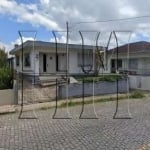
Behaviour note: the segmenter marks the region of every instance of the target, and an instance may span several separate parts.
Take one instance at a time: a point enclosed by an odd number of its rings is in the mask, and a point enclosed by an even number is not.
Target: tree
[[[8,59],[7,54],[5,51],[5,48],[0,48],[0,68],[5,67],[6,67],[7,63],[7,57]]]
[[[96,66],[96,72],[95,72],[97,76],[99,73],[100,68],[104,68],[104,54],[101,52],[104,50],[100,50],[98,48],[95,52],[95,56]]]
[[[3,89],[11,89],[13,86],[13,73],[9,66],[8,65],[7,58],[8,60],[7,54],[5,50],[5,48],[0,48],[0,90]]]

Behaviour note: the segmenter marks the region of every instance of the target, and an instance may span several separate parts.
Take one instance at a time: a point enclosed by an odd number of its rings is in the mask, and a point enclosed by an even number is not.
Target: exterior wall
[[[78,55],[79,51],[75,50],[70,50],[69,53],[69,73],[72,74],[83,74],[83,72],[81,66],[79,64],[79,60]],[[93,61],[93,63],[94,64],[92,69],[93,71],[94,69],[94,65],[95,65]],[[86,56],[85,59],[87,59]]]
[[[117,91],[116,86],[116,82],[99,82],[94,84],[94,95],[111,94],[116,93]],[[78,83],[76,84],[69,84],[68,91],[68,97],[80,97],[82,96],[82,85],[83,87],[82,83]],[[128,87],[127,80],[120,80],[119,83],[119,93],[126,93],[128,91]],[[85,96],[92,96],[93,94],[93,83],[85,83],[84,86],[85,92],[84,90]],[[59,98],[65,98],[67,97],[66,94],[67,86],[65,85],[61,86],[60,85],[58,91],[59,95]]]
[[[136,76],[132,75],[132,77],[130,74],[129,79],[129,84],[131,89],[137,89],[146,90],[150,90],[150,77],[148,76]]]
[[[81,71],[79,67],[78,66],[77,56],[77,52],[75,51],[69,51],[69,73],[74,74],[82,72]]]
[[[78,51],[76,50],[77,51],[73,50],[70,50],[69,53],[69,73],[72,74],[83,74],[82,70],[78,63]],[[60,71],[60,72],[67,69],[66,67],[67,67],[66,63],[67,61],[66,59],[67,57],[65,53],[60,53],[59,51],[58,57],[59,61],[58,59],[58,66],[59,64],[58,68]],[[49,60],[47,63],[48,63],[47,65],[51,67],[55,67],[56,69],[56,64],[55,61],[56,63],[55,57],[55,53],[47,53],[45,51],[45,55],[46,53],[48,57],[50,57],[50,55],[53,56],[54,60],[53,66],[52,64]],[[42,50],[38,52],[41,54],[39,55],[40,67],[39,65],[40,69],[40,73],[42,73],[43,63],[42,55],[40,55],[44,53],[43,52]],[[48,72],[47,70],[47,73],[56,73],[56,70],[54,72],[50,71],[50,67]],[[52,70],[54,70],[53,68]]]
[[[133,69],[131,69],[131,70],[136,71],[137,74],[145,74],[143,73],[148,74],[150,75],[150,70],[149,72],[150,68],[149,66],[150,62],[150,55],[148,54],[138,54],[134,53],[136,54],[130,54],[129,59],[129,60],[132,59],[138,59],[138,64],[137,68]],[[128,68],[128,61],[127,54],[122,54],[120,55],[119,53],[118,59],[122,59],[122,69],[128,69],[130,70],[130,67]],[[108,67],[106,71],[104,72],[107,73],[111,73],[111,61],[112,59],[116,59],[116,56],[114,55],[112,55],[110,59],[110,54],[108,57]]]
[[[13,105],[14,103],[14,90],[12,89],[8,89],[6,90],[0,90],[0,98],[1,96],[0,101],[0,106],[5,105]]]
[[[24,73],[31,75],[35,74],[38,75],[40,74],[38,73],[43,73],[43,59],[41,54],[45,53],[46,55],[47,53],[47,72],[45,73],[56,73],[56,65],[55,50],[52,49],[51,52],[49,50],[45,49],[40,49],[32,51],[30,50],[25,50],[25,54],[26,52],[30,52],[31,67],[23,67]],[[81,66],[80,67],[79,62],[78,53],[81,51],[73,50],[69,50],[69,73],[72,74],[83,74],[83,72]],[[58,67],[61,73],[62,70],[66,70],[66,55],[64,50],[58,51],[59,58]],[[19,67],[18,65],[17,67],[15,62],[15,67],[18,73],[22,71],[22,61],[21,52],[20,52],[15,55],[19,55]],[[51,57],[54,59],[50,60],[50,58]],[[92,69],[93,71],[94,69],[94,65]],[[95,63],[93,60],[93,64]],[[85,59],[87,59],[86,56]]]
[[[39,52],[39,73],[43,73],[43,59],[42,54],[43,53]]]
[[[45,53],[41,52],[43,53],[39,52],[39,72],[42,73],[56,73],[56,57],[54,53]],[[43,72],[43,54],[46,54],[46,72]]]
[[[107,64],[106,70],[103,72],[107,73],[111,73],[111,59],[108,59]]]
[[[39,75],[39,52],[37,51],[33,52],[32,50],[31,55],[31,70],[35,73],[33,74]]]
[[[67,55],[64,53],[60,54],[59,53],[58,60],[58,67],[59,71],[66,71],[67,69]]]
[[[15,68],[17,72],[21,72],[22,68],[21,70],[22,63],[21,56],[21,52],[17,53],[17,54],[19,57],[19,66],[16,66],[16,56],[15,54],[15,58],[14,62],[15,61],[14,65],[15,65],[14,69]]]
[[[29,52],[30,54],[30,63],[31,63],[30,67],[27,67],[23,66],[23,70],[25,74],[26,73],[32,75],[34,74],[39,75],[39,52],[35,50],[34,52],[32,51],[28,51],[30,50],[23,52],[25,53]],[[16,59],[15,62],[15,66],[14,66],[17,72],[22,72],[22,55],[20,51],[19,53],[15,54],[19,56],[19,66],[16,66]],[[24,64],[24,59],[23,62]]]
[[[139,69],[141,74],[150,75],[150,58],[141,58],[140,61]]]

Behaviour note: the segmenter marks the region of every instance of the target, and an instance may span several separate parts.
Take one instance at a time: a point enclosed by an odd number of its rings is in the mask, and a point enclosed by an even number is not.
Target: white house
[[[15,70],[19,73],[23,72],[24,74],[31,75],[41,76],[47,74],[51,75],[62,74],[66,72],[67,68],[67,61],[68,63],[68,70],[69,74],[73,75],[76,74],[82,74],[84,73],[82,69],[82,51],[82,45],[70,44],[68,46],[68,52],[69,50],[68,57],[68,62],[67,59],[66,44],[60,43],[57,44],[57,50],[56,47],[56,43],[47,42],[39,41],[27,41],[21,45],[15,45],[14,49],[10,50],[10,54],[15,56]],[[90,73],[92,73],[95,67],[94,56],[92,52],[93,48],[93,46],[84,46],[84,64],[86,67],[91,69]],[[22,48],[23,45],[23,50]]]
[[[129,74],[130,84],[130,88],[148,90],[150,90],[150,44],[149,42],[141,41],[139,42],[131,43],[118,47],[118,69],[120,73],[124,73],[128,72]],[[116,72],[117,68],[117,48],[116,48],[109,50],[107,54],[107,68],[106,72],[108,73],[112,73]]]
[[[124,71],[128,71],[130,73],[128,74],[141,75],[150,75],[150,44],[149,42],[141,41],[139,42],[131,43],[118,47],[118,68],[120,72]],[[108,51],[108,58],[107,62],[108,66],[108,72],[111,73],[115,72],[117,67],[117,48],[116,48]]]

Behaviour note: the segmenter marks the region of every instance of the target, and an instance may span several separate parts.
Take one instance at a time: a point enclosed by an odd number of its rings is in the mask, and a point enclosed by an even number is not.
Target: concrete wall
[[[96,95],[107,94],[111,94],[116,93],[117,89],[116,88],[116,82],[99,82],[94,84],[94,94]],[[68,97],[77,97],[82,96],[82,84],[77,83],[75,84],[69,84],[68,87]],[[128,89],[127,82],[126,80],[120,80],[119,83],[119,93],[122,93],[127,92]],[[93,83],[85,83],[85,96],[92,96],[93,94]],[[67,91],[66,93],[67,86],[65,85],[61,86],[59,86],[58,91],[58,96],[61,98],[65,98],[66,96]]]
[[[5,105],[13,105],[14,103],[14,90],[12,89],[9,89],[5,90],[0,90],[0,106]]]
[[[131,89],[137,89],[146,90],[150,90],[150,76],[132,76],[134,75],[131,76],[130,74],[129,79],[129,84]]]
[[[72,74],[83,74],[83,72],[81,66],[79,64],[79,60],[78,53],[81,53],[81,50],[76,51],[78,50],[70,50],[69,53],[69,73]],[[93,66],[92,70],[94,70],[94,64],[95,66],[94,62],[95,63],[93,60]],[[85,62],[87,58],[88,59],[86,56],[85,58]],[[93,71],[89,72],[92,73],[92,72]]]

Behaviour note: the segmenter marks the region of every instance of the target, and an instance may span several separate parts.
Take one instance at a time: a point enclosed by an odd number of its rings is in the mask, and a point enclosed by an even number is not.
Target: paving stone
[[[110,102],[100,103],[96,104],[95,109],[100,119],[79,119],[78,115],[81,110],[81,106],[73,107],[69,108],[73,114],[74,118],[70,119],[51,119],[55,109],[43,110],[36,110],[36,114],[38,117],[38,119],[18,119],[18,113],[5,115],[0,115],[0,150],[39,150],[68,150],[72,149],[77,150],[137,150],[150,149],[150,106],[149,108],[150,102],[147,98],[144,100],[134,100],[130,101],[130,110],[132,114],[133,119],[113,119],[113,114],[115,111],[115,102]],[[86,112],[87,116],[94,116],[91,113],[94,105],[86,105]],[[122,100],[124,101],[119,102],[119,106],[120,110],[126,110],[127,106],[126,100]],[[34,112],[30,111],[31,112],[23,112],[23,116],[32,116]],[[118,115],[125,116],[124,111],[119,111]],[[58,111],[63,113],[65,108],[62,108]]]

